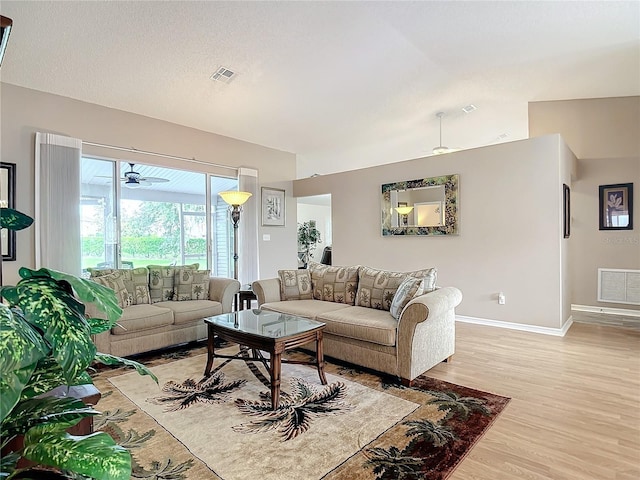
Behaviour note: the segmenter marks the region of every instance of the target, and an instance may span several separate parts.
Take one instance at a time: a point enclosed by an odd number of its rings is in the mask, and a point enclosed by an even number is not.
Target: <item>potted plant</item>
[[[126,449],[116,444],[108,434],[99,432],[84,436],[72,436],[65,431],[83,418],[100,413],[79,400],[68,397],[57,398],[45,395],[56,387],[93,384],[88,370],[94,361],[109,365],[123,364],[135,367],[139,373],[150,375],[157,383],[157,378],[144,366],[136,362],[97,352],[91,336],[112,327],[122,313],[112,290],[93,282],[60,272],[46,269],[34,270],[22,267],[19,272],[21,279],[16,286],[0,286],[0,294],[7,304],[0,303],[0,420],[2,454],[0,458],[0,477],[9,480],[13,478],[92,478],[100,480],[129,480],[131,473],[131,456]],[[1,208],[0,227],[15,230],[25,228],[31,224],[31,218],[12,209]],[[83,302],[92,302],[107,315],[107,320],[85,317],[85,307]],[[18,435],[23,437],[23,447],[13,450],[9,445]],[[18,468],[17,463],[21,457],[34,463],[32,467]],[[41,466],[55,471],[38,472]]]
[[[304,268],[306,268],[310,259],[313,255],[311,252],[321,240],[321,236],[320,232],[316,227],[316,223],[313,219],[308,221],[298,224],[298,232],[297,230],[299,251],[303,253],[302,259],[304,264]]]

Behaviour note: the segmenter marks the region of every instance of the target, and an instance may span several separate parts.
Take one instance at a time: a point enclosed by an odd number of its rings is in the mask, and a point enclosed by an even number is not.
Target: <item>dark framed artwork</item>
[[[633,183],[618,184],[604,185],[599,186],[599,230],[633,230]]]
[[[570,209],[570,188],[567,184],[563,184],[563,238],[569,238],[570,236],[571,210]]]
[[[5,208],[10,208],[15,209],[15,202],[16,176],[15,172],[16,164],[10,163],[0,162],[0,207]],[[0,229],[0,248],[3,261],[16,261],[16,231],[5,229]]]
[[[285,226],[285,190],[281,189],[266,187],[262,187],[261,192],[262,224],[264,226]]]

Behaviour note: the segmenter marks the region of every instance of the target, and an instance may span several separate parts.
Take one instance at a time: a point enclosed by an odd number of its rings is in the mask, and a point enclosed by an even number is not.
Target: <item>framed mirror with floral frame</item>
[[[457,235],[459,231],[459,207],[458,200],[459,174],[449,175],[397,182],[382,185],[381,201],[382,205],[382,236],[413,235],[427,236],[440,235]],[[403,222],[396,219],[403,210],[398,211],[397,208],[415,207],[415,210],[427,204],[432,205],[443,205],[444,212],[437,211],[438,215],[434,215],[439,221],[424,224],[419,220],[419,216],[413,212],[403,215]],[[435,194],[439,198],[430,198]]]

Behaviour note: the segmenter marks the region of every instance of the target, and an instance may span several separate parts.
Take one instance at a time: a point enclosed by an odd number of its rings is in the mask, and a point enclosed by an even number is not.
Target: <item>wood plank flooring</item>
[[[458,322],[456,353],[450,363],[442,363],[428,372],[429,376],[459,384],[511,397],[510,403],[489,430],[457,468],[449,480],[512,480],[516,479],[599,480],[640,480],[640,330],[575,322],[564,338]]]

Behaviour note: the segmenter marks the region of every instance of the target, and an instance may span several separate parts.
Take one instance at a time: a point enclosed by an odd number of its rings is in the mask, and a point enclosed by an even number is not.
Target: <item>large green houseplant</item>
[[[46,269],[34,270],[22,267],[19,272],[21,279],[16,286],[0,286],[0,294],[7,304],[0,304],[0,419],[2,455],[0,459],[0,478],[9,480],[13,478],[44,478],[38,475],[38,465],[52,467],[57,471],[56,477],[50,471],[43,475],[47,478],[93,478],[100,480],[129,480],[131,473],[131,457],[128,451],[119,445],[106,433],[98,432],[85,436],[72,436],[65,431],[83,418],[100,413],[79,400],[68,397],[57,398],[45,394],[56,387],[81,385],[93,383],[88,371],[93,361],[109,365],[124,364],[133,366],[142,374],[149,374],[157,381],[156,377],[145,367],[139,363],[97,352],[91,336],[110,329],[122,314],[112,290],[93,282],[60,272]],[[16,231],[31,225],[31,218],[12,209],[1,208],[1,227]],[[107,320],[86,317],[84,302],[92,302],[106,314]],[[23,447],[15,451],[8,451],[13,439],[23,435]],[[20,456],[34,463],[36,467],[16,468]]]

